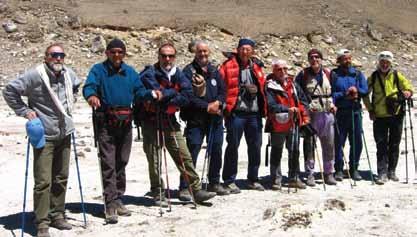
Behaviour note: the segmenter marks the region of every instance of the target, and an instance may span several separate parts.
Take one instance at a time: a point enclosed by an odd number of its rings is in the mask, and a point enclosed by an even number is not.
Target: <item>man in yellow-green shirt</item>
[[[374,138],[377,145],[377,165],[378,177],[376,181],[379,184],[383,184],[389,180],[398,181],[395,171],[398,162],[399,154],[399,147],[401,140],[403,126],[405,99],[411,99],[413,91],[411,82],[402,74],[392,68],[392,64],[394,57],[390,51],[383,51],[378,54],[378,64],[377,68],[368,79],[368,95],[364,100],[366,106],[369,112],[370,119],[373,121],[373,128]]]

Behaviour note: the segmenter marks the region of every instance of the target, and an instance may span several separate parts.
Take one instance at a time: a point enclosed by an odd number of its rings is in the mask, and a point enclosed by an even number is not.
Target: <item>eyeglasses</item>
[[[177,56],[174,54],[159,54],[161,58],[167,58],[168,57],[170,59],[174,58]]]
[[[121,50],[109,50],[109,53],[114,55],[119,54],[120,55],[124,55],[125,53],[125,51]]]
[[[57,58],[64,59],[66,55],[66,54],[62,52],[53,52],[49,53],[49,56],[55,59],[59,59]]]

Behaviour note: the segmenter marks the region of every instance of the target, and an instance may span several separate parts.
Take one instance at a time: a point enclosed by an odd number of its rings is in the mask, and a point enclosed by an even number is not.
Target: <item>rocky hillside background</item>
[[[106,41],[116,36],[126,41],[128,49],[127,62],[134,65],[138,71],[143,69],[144,65],[152,63],[156,60],[156,50],[160,42],[169,39],[176,44],[179,52],[177,61],[180,66],[185,66],[194,56],[188,52],[188,43],[194,39],[204,39],[210,42],[213,49],[213,60],[219,64],[225,59],[220,51],[228,51],[236,47],[239,36],[249,36],[257,41],[257,54],[266,64],[266,72],[270,71],[269,66],[273,58],[282,58],[288,60],[293,66],[291,72],[295,73],[307,64],[306,53],[312,46],[321,49],[325,55],[325,64],[330,67],[334,67],[336,50],[343,47],[353,50],[354,63],[362,68],[368,75],[375,67],[375,55],[382,50],[391,50],[395,53],[397,67],[416,83],[417,47],[417,2],[409,0],[360,0],[342,1],[261,0],[257,1],[237,0],[230,1],[174,0],[169,1],[157,0],[140,0],[136,1],[120,0],[96,1],[98,0],[32,1],[0,0],[0,21],[3,27],[0,31],[0,45],[2,52],[0,59],[0,89],[20,72],[41,61],[45,47],[52,42],[61,42],[65,45],[68,57],[66,61],[84,78],[93,64],[103,59]]]

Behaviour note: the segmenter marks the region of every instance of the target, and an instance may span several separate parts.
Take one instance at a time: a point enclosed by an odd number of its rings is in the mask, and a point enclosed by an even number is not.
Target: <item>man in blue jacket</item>
[[[332,71],[332,94],[334,102],[337,108],[336,117],[336,137],[335,178],[338,182],[343,180],[343,148],[347,137],[349,137],[350,148],[349,159],[350,174],[353,179],[358,180],[362,179],[358,171],[358,166],[362,148],[362,142],[361,135],[362,129],[361,112],[361,98],[366,96],[368,91],[367,81],[363,73],[352,66],[352,57],[350,51],[346,49],[342,49],[337,52],[337,61],[339,65],[337,68]]]
[[[131,107],[134,102],[146,99],[150,100],[154,100],[158,98],[158,91],[146,90],[139,78],[138,74],[133,67],[126,64],[123,60],[126,53],[126,46],[120,39],[114,39],[107,44],[106,53],[107,59],[103,62],[94,65],[89,73],[83,89],[83,95],[95,112],[95,126],[97,133],[98,146],[104,197],[105,203],[105,217],[107,223],[117,223],[118,219],[118,215],[123,216],[130,216],[131,212],[122,204],[121,198],[125,191],[126,185],[126,177],[125,168],[129,160],[132,141],[132,111]]]
[[[209,62],[210,49],[207,42],[203,41],[195,41],[195,57],[193,61],[185,67],[183,71],[185,76],[192,85],[193,93],[190,97],[190,101],[189,105],[181,109],[180,117],[187,122],[185,133],[187,146],[191,154],[194,166],[196,165],[198,155],[202,145],[204,137],[206,137],[207,145],[207,154],[209,158],[208,177],[209,181],[208,190],[216,193],[219,195],[226,195],[230,193],[220,185],[220,172],[222,161],[223,127],[222,111],[225,100],[225,85],[216,67]],[[179,198],[184,201],[191,200],[190,194],[187,189],[187,184],[181,176]]]
[[[139,111],[143,127],[143,148],[148,160],[149,172],[151,187],[151,194],[154,198],[155,204],[160,204],[165,203],[165,195],[160,195],[161,189],[164,189],[164,184],[161,177],[160,149],[165,146],[182,175],[188,183],[190,190],[195,202],[200,203],[212,198],[217,194],[215,193],[202,190],[199,177],[195,170],[191,156],[188,150],[178,122],[175,115],[179,108],[188,105],[192,92],[191,84],[179,68],[175,66],[176,50],[173,44],[169,43],[164,43],[158,50],[158,62],[153,65],[148,66],[140,73],[140,78],[146,88],[159,91],[162,96],[158,96],[158,101],[147,100],[141,104]]]

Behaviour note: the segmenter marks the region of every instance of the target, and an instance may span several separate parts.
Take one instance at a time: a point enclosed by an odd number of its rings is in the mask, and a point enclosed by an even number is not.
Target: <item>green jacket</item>
[[[387,112],[386,103],[386,97],[394,95],[398,92],[397,86],[394,81],[394,71],[390,70],[388,74],[384,77],[378,70],[374,73],[378,73],[381,79],[383,85],[385,89],[385,95],[377,76],[373,82],[372,75],[367,78],[368,84],[368,95],[364,98],[364,102],[366,107],[370,113],[374,112],[376,117],[388,117],[392,116]],[[409,91],[413,92],[413,87],[410,80],[407,79],[404,75],[397,71],[398,77],[398,86],[401,91]]]

